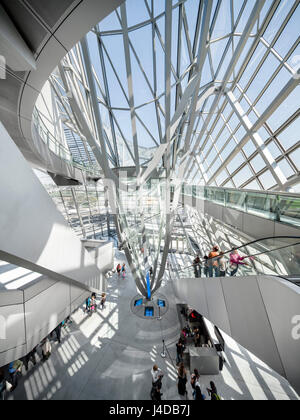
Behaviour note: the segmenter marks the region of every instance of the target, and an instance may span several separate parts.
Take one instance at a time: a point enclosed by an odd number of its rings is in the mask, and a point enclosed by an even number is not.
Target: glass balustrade
[[[195,187],[197,186],[184,185],[182,191],[183,195],[190,196],[215,203],[226,207],[271,220],[298,227],[300,227],[300,197],[298,194],[286,193],[276,193],[260,191],[246,191],[213,187]]]
[[[43,121],[39,115],[38,111],[35,108],[33,115],[33,126],[37,134],[53,153],[59,157],[64,161],[81,170],[87,172],[92,175],[97,176],[99,175],[99,169],[95,166],[85,164],[82,162],[77,162],[73,157],[69,149],[66,147],[56,139],[46,126]]]

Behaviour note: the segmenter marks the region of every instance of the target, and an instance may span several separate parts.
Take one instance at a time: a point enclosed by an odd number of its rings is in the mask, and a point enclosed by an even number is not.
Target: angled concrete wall
[[[268,365],[278,373],[287,378],[296,391],[300,394],[300,339],[293,338],[292,333],[293,325],[292,321],[295,316],[300,314],[300,288],[287,281],[271,276],[254,276],[250,277],[237,277],[190,279],[183,278],[174,280],[174,284],[177,297],[181,302],[188,304]]]
[[[56,207],[54,203],[31,169],[29,165],[2,125],[0,123],[0,195],[1,199],[0,220],[0,258],[6,261],[45,275],[55,280],[70,281],[79,287],[83,287],[87,290],[101,290],[103,276],[93,259],[85,249],[79,238],[72,231]]]
[[[81,288],[75,286],[70,282],[62,282],[53,280],[48,278],[44,278],[33,285],[28,285],[21,290],[7,291],[0,291],[0,323],[5,326],[4,331],[4,335],[0,335],[0,367],[26,355],[48,335],[60,323],[84,302],[90,293]]]

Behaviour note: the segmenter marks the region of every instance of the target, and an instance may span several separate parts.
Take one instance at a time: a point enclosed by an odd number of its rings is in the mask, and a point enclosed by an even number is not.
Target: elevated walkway
[[[300,198],[299,194],[273,192],[267,191],[247,191],[210,187],[194,187],[184,186],[181,197],[181,203],[184,207],[196,209],[199,214],[207,218],[211,217],[233,228],[246,235],[250,238],[257,239],[268,236],[277,236],[288,235],[295,236],[300,235],[300,217],[299,213],[300,203]]]
[[[46,18],[41,8],[32,4],[28,5],[20,1],[3,1],[0,7],[2,36],[0,42],[3,43],[3,39],[11,40],[11,45],[4,45],[7,49],[7,67],[4,81],[0,85],[0,120],[28,162],[33,166],[67,178],[82,182],[82,173],[61,156],[54,153],[38,134],[33,130],[32,119],[34,107],[37,99],[50,74],[66,54],[92,27],[98,23],[122,3],[122,0],[102,0],[101,2],[93,0],[70,0],[63,3],[59,0],[53,0],[47,4],[47,11]],[[7,31],[10,36],[5,36]]]

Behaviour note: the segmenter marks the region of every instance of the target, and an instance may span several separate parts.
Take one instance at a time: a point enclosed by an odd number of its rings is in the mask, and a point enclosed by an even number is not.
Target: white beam
[[[2,5],[0,5],[0,55],[4,57],[7,65],[14,71],[27,71],[36,70],[36,62],[33,54],[9,17],[4,9]]]

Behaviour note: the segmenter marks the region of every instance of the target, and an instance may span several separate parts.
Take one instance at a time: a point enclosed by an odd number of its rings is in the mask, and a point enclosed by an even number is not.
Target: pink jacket
[[[230,257],[230,264],[235,265],[245,265],[245,263],[243,263],[243,260],[247,257],[242,257],[238,254],[231,254]]]

